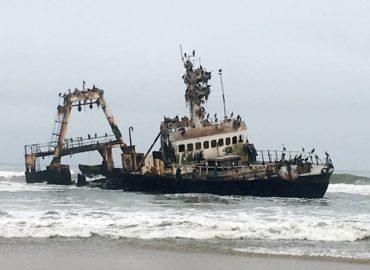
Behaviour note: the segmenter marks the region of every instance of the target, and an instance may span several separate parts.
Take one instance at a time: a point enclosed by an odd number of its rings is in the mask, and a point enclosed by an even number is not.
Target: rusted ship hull
[[[27,184],[28,183],[38,183],[47,182],[48,184],[67,185],[73,184],[70,171],[69,166],[65,165],[63,165],[58,169],[49,169],[41,171],[31,172],[26,171],[25,174]]]
[[[173,178],[162,176],[131,174],[123,174],[106,180],[100,183],[102,188],[113,189],[123,189],[123,191],[140,192],[156,194],[193,193],[207,193],[219,195],[234,195],[249,196],[272,197],[286,197],[309,198],[322,198],[325,194],[329,184],[331,173],[325,173],[317,175],[302,175],[292,181],[288,181],[283,179],[278,176],[274,176],[268,179],[240,180],[241,179],[220,178],[214,179],[210,178],[206,180],[202,179]]]

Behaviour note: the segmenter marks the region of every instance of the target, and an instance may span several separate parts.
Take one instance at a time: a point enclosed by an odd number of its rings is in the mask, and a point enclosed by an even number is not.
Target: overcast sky
[[[159,125],[164,115],[171,116],[188,113],[184,100],[185,86],[181,78],[184,71],[180,57],[179,44],[190,53],[194,48],[204,67],[213,72],[211,95],[206,107],[212,116],[216,111],[222,116],[221,90],[217,70],[223,68],[227,110],[241,115],[247,124],[249,140],[259,149],[281,149],[283,142],[288,149],[315,148],[321,153],[328,151],[332,156],[336,167],[340,169],[370,169],[370,1],[317,1],[256,0],[252,1],[99,1],[63,0],[28,1],[0,0],[0,83],[1,99],[0,116],[1,132],[0,139],[0,163],[23,163],[24,144],[50,141],[59,92],[81,87],[84,79],[89,87],[95,85],[105,90],[105,97],[127,141],[127,128],[134,125],[134,141],[139,151],[146,151],[159,131]],[[101,111],[95,110],[81,114],[73,110],[68,137],[98,133],[102,134],[109,130]]]

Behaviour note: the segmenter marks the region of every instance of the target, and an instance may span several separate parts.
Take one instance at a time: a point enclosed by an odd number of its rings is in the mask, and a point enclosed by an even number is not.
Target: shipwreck
[[[182,54],[182,61],[186,72],[182,77],[185,84],[185,101],[189,109],[189,116],[165,117],[160,124],[159,132],[146,153],[137,153],[131,142],[127,145],[122,138],[122,134],[104,98],[104,91],[97,88],[70,91],[60,96],[63,100],[62,105],[58,106],[52,143],[25,145],[26,182],[30,183],[45,182],[52,184],[73,184],[69,166],[60,162],[63,156],[90,151],[98,151],[102,157],[102,163],[94,166],[81,165],[77,180],[78,185],[98,186],[102,188],[139,192],[158,193],[209,193],[221,195],[242,195],[319,198],[323,197],[327,189],[330,177],[335,169],[328,152],[323,159],[317,155],[314,148],[310,151],[287,151],[285,147],[281,150],[257,150],[247,137],[247,126],[240,115],[227,114],[223,94],[224,114],[219,120],[216,113],[211,117],[204,106],[211,93],[210,81],[213,75],[201,65],[196,66],[196,58],[194,50],[192,54]],[[80,111],[83,106],[100,106],[112,130],[112,135],[82,137],[66,139],[66,134],[70,115],[74,108]],[[112,156],[113,147],[121,151],[122,165],[115,167]],[[46,168],[41,169],[39,159],[47,156],[52,156],[52,161]],[[100,179],[89,181],[85,178],[100,174]],[[160,141],[160,149],[152,151],[158,140]],[[220,76],[223,92],[222,70],[218,70]]]

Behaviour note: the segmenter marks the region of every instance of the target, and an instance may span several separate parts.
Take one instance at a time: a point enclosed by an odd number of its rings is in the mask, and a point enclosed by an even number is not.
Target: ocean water
[[[270,198],[231,196],[226,197],[206,194],[191,194],[157,195],[102,190],[94,188],[67,186],[58,186],[42,184],[26,184],[22,166],[12,165],[0,165],[0,237],[6,238],[93,237],[157,240],[186,240],[214,248],[253,253],[340,257],[356,259],[370,259],[370,177],[370,172],[336,172],[324,198],[320,199]]]

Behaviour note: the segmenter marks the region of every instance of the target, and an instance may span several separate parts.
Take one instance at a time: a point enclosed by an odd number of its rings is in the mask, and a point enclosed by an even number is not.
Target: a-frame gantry
[[[57,113],[51,142],[44,144],[34,144],[25,146],[26,181],[30,183],[46,181],[50,183],[63,184],[71,184],[71,176],[69,166],[61,164],[61,159],[63,156],[90,151],[99,151],[103,159],[101,167],[102,171],[109,172],[114,168],[112,148],[118,147],[122,149],[123,153],[129,154],[133,154],[135,150],[134,146],[127,146],[124,142],[120,131],[111,112],[108,107],[104,97],[104,91],[94,86],[92,89],[68,91],[66,94],[58,94],[62,99],[62,104],[57,107]],[[112,135],[92,136],[90,135],[86,138],[81,137],[66,139],[69,121],[72,110],[75,106],[80,112],[85,105],[91,108],[95,105],[101,107],[110,126],[113,133]],[[39,158],[43,158],[48,156],[53,156],[52,161],[45,171],[41,169]],[[134,163],[132,167],[136,167]]]

